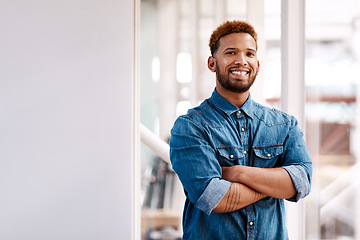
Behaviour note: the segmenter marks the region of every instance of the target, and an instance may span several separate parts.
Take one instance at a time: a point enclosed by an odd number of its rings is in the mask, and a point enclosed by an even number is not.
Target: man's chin
[[[247,87],[231,86],[223,86],[223,88],[231,92],[238,93],[244,93],[248,91],[251,88],[247,86]]]

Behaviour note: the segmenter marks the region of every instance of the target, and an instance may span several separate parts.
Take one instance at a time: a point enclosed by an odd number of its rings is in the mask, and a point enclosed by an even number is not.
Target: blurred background
[[[360,98],[360,0],[312,0],[305,2],[305,13],[304,74],[305,88],[303,129],[314,166],[312,192],[303,202],[305,239],[360,239],[360,208],[359,167],[360,135],[359,131],[360,109],[358,102]],[[210,54],[208,40],[214,28],[226,20],[238,19],[248,21],[255,26],[259,36],[259,47],[260,73],[251,92],[253,99],[267,106],[281,109],[282,94],[281,87],[282,62],[281,37],[281,0],[141,0],[141,123],[153,133],[164,141],[168,143],[171,128],[177,116],[186,113],[187,109],[197,105],[210,96],[215,86],[215,76],[207,68],[207,59]],[[184,199],[182,187],[168,163],[143,143],[141,150],[141,193],[142,215],[142,239],[181,239],[181,218]],[[297,216],[288,218],[288,225],[298,222]],[[291,87],[293,81],[289,78],[288,83]]]

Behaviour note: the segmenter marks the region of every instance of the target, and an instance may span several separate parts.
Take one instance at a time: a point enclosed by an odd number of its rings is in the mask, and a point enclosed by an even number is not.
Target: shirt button
[[[244,132],[246,130],[243,128],[241,128],[241,131]]]
[[[267,157],[271,157],[271,154],[267,154]]]
[[[238,113],[241,114],[241,110],[239,110]]]
[[[247,154],[247,151],[244,151],[244,154]]]
[[[229,156],[231,160],[232,159],[234,158],[234,155],[231,155]]]
[[[251,226],[255,223],[252,221],[248,223],[250,224],[249,225]]]

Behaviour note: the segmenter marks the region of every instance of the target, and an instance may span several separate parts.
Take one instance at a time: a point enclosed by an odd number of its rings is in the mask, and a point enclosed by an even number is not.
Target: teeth
[[[243,76],[247,74],[249,72],[243,71],[232,71],[233,74],[242,75],[243,75]]]

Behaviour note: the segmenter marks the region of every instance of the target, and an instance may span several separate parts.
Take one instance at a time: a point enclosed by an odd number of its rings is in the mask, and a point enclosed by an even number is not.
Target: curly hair
[[[219,46],[219,42],[220,38],[232,33],[247,33],[254,39],[256,44],[256,49],[257,47],[257,34],[253,26],[246,22],[244,21],[235,20],[231,21],[227,21],[222,24],[215,29],[212,34],[210,38],[209,45],[212,56],[216,52]]]

